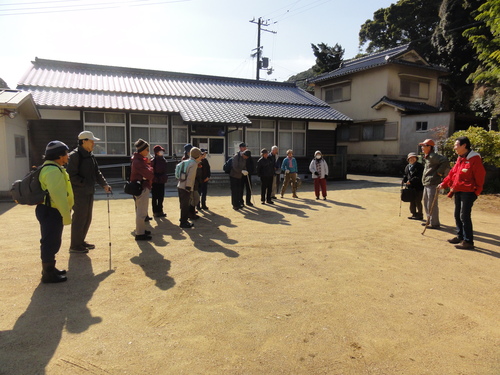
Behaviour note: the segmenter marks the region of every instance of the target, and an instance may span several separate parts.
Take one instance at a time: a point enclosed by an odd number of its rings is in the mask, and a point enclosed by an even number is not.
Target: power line
[[[111,9],[126,6],[138,6],[159,5],[173,3],[192,1],[190,0],[173,0],[145,3],[153,0],[132,0],[130,1],[120,2],[96,3],[72,5],[66,5],[32,8],[6,9],[0,10],[0,16],[30,15],[31,14],[58,13],[65,12],[94,10]],[[24,11],[29,9],[29,12],[18,12],[19,11]],[[5,13],[7,12],[17,12],[19,13]],[[71,9],[62,9],[64,8],[73,8]],[[47,3],[54,3],[52,2],[44,2]],[[75,0],[68,0],[73,1]]]

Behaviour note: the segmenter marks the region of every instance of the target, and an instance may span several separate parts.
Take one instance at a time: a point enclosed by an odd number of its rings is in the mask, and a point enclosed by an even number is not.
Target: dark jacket
[[[201,161],[202,169],[202,181],[205,181],[206,178],[210,178],[211,176],[211,170],[210,165],[207,159],[206,158]]]
[[[244,168],[248,171],[250,175],[254,174],[255,170],[255,165],[254,161],[252,157],[249,157],[246,161],[246,168]]]
[[[155,155],[151,162],[154,172],[154,176],[153,183],[163,184],[167,183],[168,179],[167,172],[167,163],[166,159],[162,156],[158,155]]]
[[[108,183],[100,171],[96,160],[92,152],[86,150],[81,146],[79,146],[69,153],[69,158],[68,165],[66,169],[68,174],[69,174],[74,194],[95,194],[95,185],[96,183],[103,187],[109,184]]]
[[[274,176],[275,172],[274,167],[274,160],[268,156],[268,158],[261,157],[257,162],[257,165],[256,172],[259,177],[270,177]]]
[[[416,162],[413,164],[409,164],[405,167],[404,176],[402,181],[405,185],[409,180],[410,184],[406,186],[410,187],[408,188],[413,188],[417,190],[423,190],[422,178],[424,169],[424,167],[420,162]]]
[[[230,172],[230,177],[241,179],[243,176],[241,171],[246,169],[246,161],[243,156],[241,156],[238,152],[237,154],[233,156],[232,167],[232,168]]]
[[[148,159],[139,154],[140,153],[135,152],[132,158],[130,181],[141,181],[143,189],[147,189],[145,188],[151,189],[152,183],[154,176],[153,168],[147,162]]]

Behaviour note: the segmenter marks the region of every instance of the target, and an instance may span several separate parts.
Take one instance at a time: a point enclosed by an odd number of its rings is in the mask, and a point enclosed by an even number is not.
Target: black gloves
[[[185,190],[190,192],[191,191],[191,187],[187,186],[186,185]]]
[[[316,170],[314,173],[317,177],[319,174]]]

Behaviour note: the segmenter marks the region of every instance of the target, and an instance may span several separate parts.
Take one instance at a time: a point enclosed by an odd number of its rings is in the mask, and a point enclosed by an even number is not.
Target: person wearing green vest
[[[69,176],[64,168],[68,161],[68,146],[62,142],[55,140],[47,144],[44,157],[45,159],[44,165],[51,166],[42,169],[40,173],[39,179],[42,189],[47,191],[48,195],[43,202],[37,205],[35,212],[40,225],[41,233],[40,247],[41,251],[42,269],[42,277],[41,281],[44,283],[59,283],[67,280],[65,270],[59,270],[55,267],[56,263],[55,257],[61,246],[64,225],[68,225],[72,223],[71,212],[74,202],[74,196]]]

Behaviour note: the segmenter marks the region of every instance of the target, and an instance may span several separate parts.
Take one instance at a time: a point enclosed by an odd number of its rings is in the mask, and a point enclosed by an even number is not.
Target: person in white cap
[[[97,182],[108,194],[112,190],[99,169],[98,164],[92,151],[95,146],[95,141],[101,140],[89,131],[83,131],[78,136],[78,147],[70,152],[67,169],[73,189],[75,201],[73,209],[71,232],[70,252],[75,253],[88,253],[89,249],[94,249],[96,245],[86,242],[86,237],[92,220],[92,216],[95,188]]]

